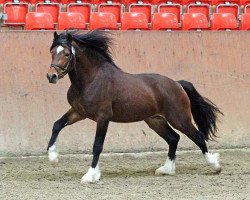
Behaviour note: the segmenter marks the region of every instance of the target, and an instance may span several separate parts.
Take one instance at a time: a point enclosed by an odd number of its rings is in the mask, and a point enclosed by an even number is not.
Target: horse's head
[[[65,75],[73,69],[75,62],[75,50],[73,46],[72,45],[72,41],[73,39],[71,34],[67,33],[63,33],[59,35],[55,31],[54,33],[54,39],[52,45],[50,49],[52,56],[52,63],[47,74],[47,77],[50,83],[54,83],[55,85],[59,79],[64,77]]]

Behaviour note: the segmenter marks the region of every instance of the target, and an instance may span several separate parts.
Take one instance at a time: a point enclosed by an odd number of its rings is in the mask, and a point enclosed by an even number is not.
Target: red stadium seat
[[[123,4],[123,0],[91,0],[91,3],[96,5],[103,4],[107,4],[111,5],[116,3],[119,4]]]
[[[179,25],[178,21],[177,16],[171,13],[155,13],[153,14],[152,25],[152,29],[155,30],[169,30],[179,29]]]
[[[227,3],[232,4],[239,4],[240,2],[240,0],[212,0],[212,5],[227,4]]]
[[[250,30],[250,13],[244,13],[243,15],[242,13],[241,23],[240,30]]]
[[[68,4],[69,2],[69,0],[61,0],[61,4]]]
[[[86,27],[85,20],[83,15],[79,13],[66,12],[62,12],[59,14],[58,21],[58,30],[74,29],[78,29],[82,30],[86,29]]]
[[[216,13],[213,13],[212,18],[212,30],[221,30],[230,29],[234,30],[238,29],[238,24],[239,6],[236,4],[221,4],[216,7]]]
[[[250,0],[239,0],[240,4],[239,2],[240,5],[245,5],[250,4]]]
[[[51,15],[53,19],[53,22],[56,23],[58,22],[58,17],[60,10],[60,4],[56,2],[49,2],[51,3],[44,2],[40,3],[40,2],[35,5],[35,12],[39,12],[52,14]]]
[[[151,0],[150,2],[155,5],[166,4],[181,4],[179,5],[183,4],[182,1],[184,0],[169,0],[171,1],[163,0]]]
[[[157,5],[157,13],[155,13],[153,14],[152,25],[152,29],[155,30],[179,30],[180,28],[181,16],[180,18],[182,11],[181,0],[174,0],[170,2],[166,3],[168,1],[160,0],[152,0],[152,4]]]
[[[187,7],[187,13],[184,13],[183,16],[183,22],[182,27],[183,25],[183,30],[188,30],[205,29],[209,29],[210,8],[210,5],[208,4],[189,4]]]
[[[89,23],[90,19],[91,6],[90,2],[81,3],[79,2],[77,3],[69,3],[67,6],[67,12],[75,12],[80,13],[84,16],[86,24],[87,23]]]
[[[219,4],[216,8],[216,13],[229,13],[233,14],[236,18],[238,18],[239,12],[239,8],[238,4]]]
[[[183,16],[183,25],[182,23],[183,30],[192,30],[203,29],[207,29],[209,28],[208,23],[208,19],[204,14],[200,13],[185,13]]]
[[[15,3],[9,2],[4,4],[4,14],[5,12],[7,16],[7,20],[4,21],[4,24],[9,25],[16,26],[20,25],[24,25],[26,20],[26,15],[28,12],[28,3],[24,2]]]
[[[147,16],[143,13],[129,12],[125,12],[122,14],[121,25],[121,29],[124,30],[138,30],[136,29],[144,30],[148,30],[148,20]]]
[[[122,1],[120,0],[108,1],[110,0],[93,0],[92,2],[96,4],[97,4],[97,12],[111,13],[114,14],[118,22],[120,22],[121,18],[121,14],[123,9]]]
[[[245,5],[244,9],[244,13],[250,13],[250,3],[246,5]]]
[[[104,30],[108,29],[109,30],[118,30],[117,23],[118,23],[117,20],[116,16],[112,13],[96,12],[92,13],[91,12],[90,21],[90,30],[100,29]]]
[[[142,1],[130,0],[124,0],[124,3],[127,7],[128,5],[128,12],[131,12],[142,13],[146,15],[148,22],[151,22],[151,16],[153,12],[153,8],[152,5],[149,0]]]
[[[229,13],[214,13],[212,17],[212,30],[223,30],[230,29],[235,30],[233,29],[238,29],[238,24],[237,20],[233,14]]]
[[[34,4],[34,5],[38,3],[61,3],[61,0],[19,0],[22,1],[26,1],[30,3],[30,4]],[[14,0],[9,0],[12,1]]]
[[[53,17],[48,13],[30,12],[26,14],[26,24],[25,29],[28,30],[53,30],[54,28]]]
[[[189,4],[187,7],[187,13],[201,13],[205,15],[209,20],[210,16],[211,12],[210,14],[211,6],[209,4],[205,4],[206,3],[202,4]]]
[[[244,12],[241,17],[241,21],[240,30],[250,30],[250,4],[246,5],[244,8]]]
[[[181,22],[182,6],[179,4],[161,4],[159,5],[158,6],[158,13],[169,13],[175,15],[178,20],[179,25]]]
[[[182,0],[182,5],[198,4],[205,4],[212,5],[212,0]]]

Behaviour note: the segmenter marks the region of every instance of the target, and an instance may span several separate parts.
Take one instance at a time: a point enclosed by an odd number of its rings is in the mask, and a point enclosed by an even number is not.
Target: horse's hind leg
[[[169,150],[167,159],[164,165],[156,170],[155,173],[158,174],[165,174],[174,175],[175,173],[175,165],[176,151],[178,143],[180,136],[169,126],[167,122],[164,118],[160,116],[155,116],[157,117],[153,117],[149,118],[146,120],[145,121],[151,129],[152,129],[160,136],[169,144]]]
[[[83,119],[83,117],[81,116],[75,111],[71,108],[68,112],[64,114],[61,118],[54,123],[52,131],[52,135],[49,142],[47,149],[48,150],[49,160],[52,162],[58,162],[58,154],[56,150],[56,140],[60,131],[66,126],[70,125],[78,121]]]
[[[190,139],[200,148],[206,159],[208,163],[212,166],[214,170],[218,173],[221,171],[221,167],[219,163],[219,154],[217,153],[213,154],[208,152],[207,146],[205,141],[204,134],[195,128],[190,118],[189,117],[185,117],[185,114],[183,114],[182,117],[176,117],[175,120],[168,119],[170,124],[175,128],[183,133]]]
[[[196,129],[193,125],[194,124],[190,124],[191,127],[190,127],[189,131],[185,131],[184,133],[200,148],[205,157],[207,161],[217,173],[220,173],[221,171],[221,167],[219,161],[219,154],[217,153],[211,154],[213,153],[209,153],[207,148],[203,133]]]

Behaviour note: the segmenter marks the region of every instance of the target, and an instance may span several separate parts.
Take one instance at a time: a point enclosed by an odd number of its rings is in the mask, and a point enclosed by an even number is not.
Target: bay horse
[[[180,137],[173,129],[176,129],[183,133],[199,147],[204,155],[207,161],[217,173],[221,171],[221,166],[219,162],[219,154],[208,152],[205,140],[213,139],[216,134],[217,128],[216,123],[218,119],[218,114],[222,114],[216,105],[206,98],[201,96],[194,87],[192,83],[183,80],[177,82],[167,77],[157,74],[131,74],[123,72],[114,62],[110,50],[112,43],[112,39],[107,32],[101,31],[92,31],[85,34],[77,32],[64,32],[58,35],[55,31],[53,42],[50,49],[52,56],[52,63],[47,74],[47,77],[50,83],[56,83],[68,73],[71,84],[67,94],[67,98],[71,108],[58,120],[54,124],[52,131],[52,135],[47,148],[50,162],[58,162],[58,154],[56,150],[56,140],[61,129],[78,121],[88,118],[95,121],[97,125],[95,138],[93,146],[93,157],[91,166],[88,171],[81,179],[81,183],[90,183],[99,181],[101,174],[98,162],[102,151],[105,138],[108,127],[110,121],[124,123],[143,121],[161,137],[168,143],[169,147],[168,155],[165,164],[155,171],[156,174],[167,174],[171,175],[175,174],[175,162],[177,145]],[[191,123],[193,117],[198,129]]]

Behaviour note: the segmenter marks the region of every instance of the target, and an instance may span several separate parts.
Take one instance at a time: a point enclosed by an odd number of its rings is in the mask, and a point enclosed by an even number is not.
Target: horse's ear
[[[55,30],[54,34],[54,38],[57,38],[59,36]]]

